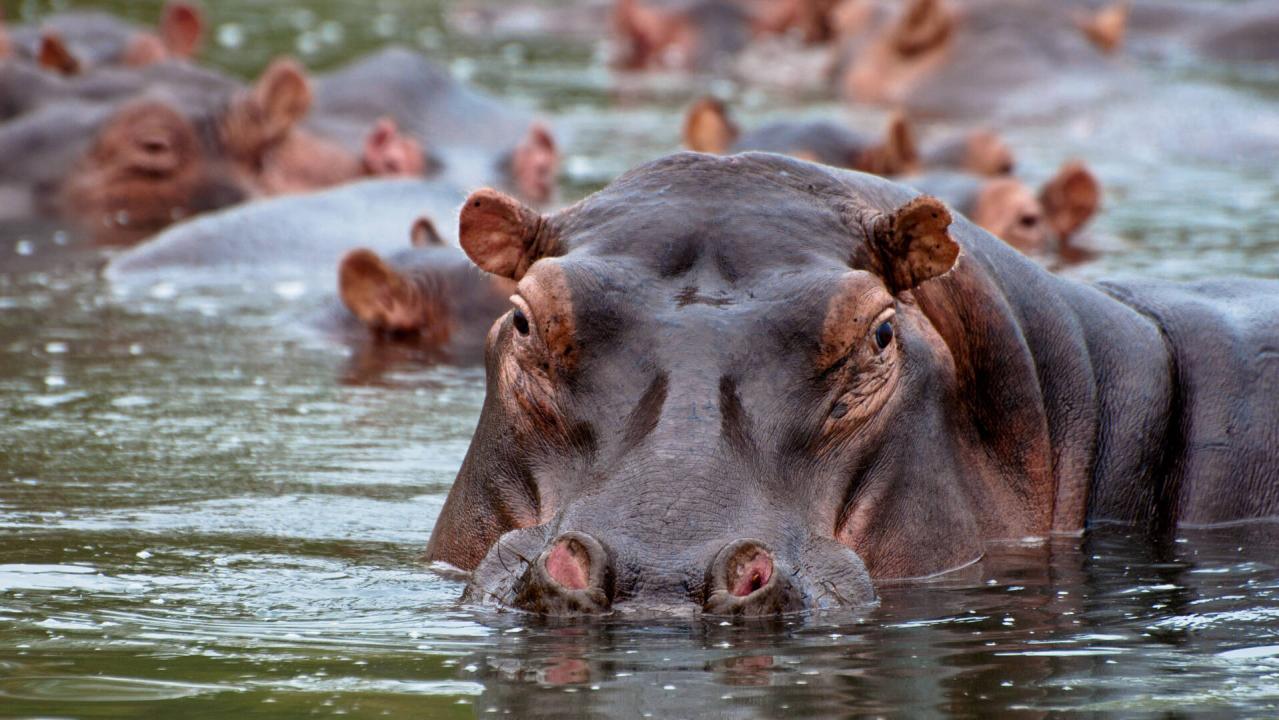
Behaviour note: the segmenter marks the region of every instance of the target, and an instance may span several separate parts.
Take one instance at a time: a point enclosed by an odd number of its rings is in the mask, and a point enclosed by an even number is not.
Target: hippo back
[[[160,279],[212,284],[249,281],[305,280],[308,284],[329,287],[334,283],[334,269],[343,252],[361,246],[385,253],[408,246],[411,225],[421,214],[431,217],[450,243],[456,243],[454,217],[464,194],[454,186],[442,182],[398,179],[365,181],[322,192],[264,200],[203,216],[174,226],[141,245],[114,258],[104,272],[110,281],[122,283]]]

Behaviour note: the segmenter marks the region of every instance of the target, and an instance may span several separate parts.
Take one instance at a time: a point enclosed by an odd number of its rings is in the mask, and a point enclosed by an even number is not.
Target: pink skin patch
[[[747,559],[738,559],[730,569],[730,573],[728,585],[731,593],[737,597],[746,597],[766,585],[770,579],[774,569],[773,563],[767,552],[762,550],[758,550]]]
[[[553,580],[566,589],[581,590],[588,586],[590,563],[586,550],[573,539],[557,541],[545,559],[546,572]]]

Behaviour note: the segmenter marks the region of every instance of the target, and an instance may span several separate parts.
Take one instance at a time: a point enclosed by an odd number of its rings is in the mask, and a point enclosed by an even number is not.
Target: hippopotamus
[[[718,615],[771,615],[814,608],[862,608],[875,600],[874,582],[934,576],[979,562],[988,543],[1078,532],[1097,522],[1129,523],[1156,534],[1177,527],[1272,517],[1279,511],[1279,363],[1279,283],[1247,280],[1083,283],[1049,273],[932,197],[890,180],[771,154],[713,155],[685,152],[638,167],[574,206],[546,215],[492,189],[469,196],[459,215],[459,244],[482,270],[517,281],[511,309],[489,330],[485,359],[487,390],[476,432],[428,543],[426,559],[471,572],[465,598],[550,614],[680,610]]]
[[[1072,239],[1100,207],[1101,191],[1099,182],[1081,161],[1068,161],[1035,193],[1020,180],[1010,177],[987,178],[960,172],[929,172],[903,178],[903,182],[930,195],[937,197],[984,229],[1026,254],[1076,260],[1084,258],[1086,252],[1071,245]]]
[[[199,49],[204,22],[198,7],[184,2],[170,2],[164,7],[158,27],[154,30],[137,26],[106,13],[91,11],[64,12],[50,16],[37,25],[18,25],[9,30],[10,54],[61,74],[74,74],[95,68],[114,65],[141,66],[173,58],[191,58]],[[0,59],[7,54],[0,47]],[[5,33],[0,23],[0,35]]]
[[[794,28],[816,35],[823,31],[822,18],[816,6],[824,3],[812,0],[754,0],[746,2],[735,0],[616,0],[613,13],[614,65],[622,69],[633,70],[658,68],[700,72],[720,71],[756,37],[784,32]]]
[[[842,93],[851,100],[883,104],[906,111],[913,117],[983,118],[1006,117],[1048,117],[1079,103],[1094,101],[1117,89],[1121,68],[1078,27],[1078,21],[1059,4],[1039,1],[1016,3],[1005,0],[912,0],[897,16],[856,43],[839,80]]]
[[[73,96],[73,100],[42,104],[38,109],[0,126],[0,156],[10,158],[0,170],[0,182],[13,189],[4,215],[32,211],[59,216],[103,244],[130,244],[152,234],[179,219],[260,196],[320,188],[367,176],[387,174],[421,174],[421,151],[387,119],[369,128],[362,153],[351,152],[336,142],[299,126],[311,104],[311,91],[303,70],[293,61],[284,58],[271,64],[250,89],[235,83],[183,83],[192,76],[187,68],[163,63],[143,72],[154,80],[136,94],[125,93],[90,103]]]
[[[417,244],[426,244],[427,234],[418,222],[423,215],[444,230],[439,243],[456,245],[454,218],[466,190],[438,179],[376,177],[321,191],[259,200],[177,223],[158,235],[111,258],[103,272],[108,281],[122,286],[159,281],[203,285],[248,284],[256,288],[287,282],[300,282],[324,292],[337,293],[335,269],[346,252],[361,247],[372,253],[389,254],[403,249],[411,228],[416,227]]]
[[[428,351],[433,360],[454,364],[477,364],[482,362],[487,333],[494,320],[506,312],[515,282],[480,271],[456,245],[447,244],[437,233],[433,222],[425,215],[416,221],[412,230],[412,245],[383,256],[365,246],[348,251],[338,265],[338,294],[346,311],[340,324],[378,342],[393,342]]]
[[[1190,51],[1208,59],[1228,63],[1267,63],[1279,60],[1279,47],[1274,40],[1279,34],[1279,8],[1267,0],[1254,0],[1223,5],[1161,0],[1135,4],[1130,11],[1130,31],[1135,42],[1148,48],[1152,45],[1165,52],[1173,48],[1179,52]]]
[[[65,76],[50,73],[31,63],[19,61],[0,63],[0,120],[11,119],[49,104],[67,101],[98,102],[118,102],[153,88],[164,88],[193,102],[201,102],[203,98],[224,98],[241,87],[242,83],[218,71],[180,60],[167,60],[138,68],[106,67],[91,73]]]
[[[545,124],[453,78],[447,69],[406,48],[388,47],[314,79],[315,111],[309,126],[326,136],[350,139],[348,127],[365,128],[380,118],[392,118],[405,135],[419,143],[427,154],[426,167],[455,183],[472,186],[495,185],[514,192],[526,201],[541,204],[554,200],[559,163],[557,146]]]
[[[826,120],[777,120],[742,134],[729,115],[724,102],[712,97],[702,97],[695,101],[686,113],[683,129],[683,141],[686,148],[700,152],[717,153],[752,151],[777,152],[834,166],[891,176],[914,172],[923,168],[961,170],[981,175],[1005,175],[1011,173],[1014,163],[1012,152],[997,134],[984,128],[949,136],[918,149],[911,124],[899,113],[891,116],[883,139],[870,138],[840,124]]]

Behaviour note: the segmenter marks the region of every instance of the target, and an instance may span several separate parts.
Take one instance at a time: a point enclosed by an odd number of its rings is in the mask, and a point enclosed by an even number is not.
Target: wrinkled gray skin
[[[487,352],[487,396],[472,444],[433,532],[427,558],[474,570],[467,596],[554,615],[647,608],[769,615],[797,608],[864,606],[873,597],[868,577],[924,577],[979,560],[986,541],[1082,530],[1090,522],[1123,522],[1156,532],[1184,524],[1224,522],[1279,514],[1279,282],[1228,280],[1186,284],[1143,282],[1088,285],[1052,275],[960,217],[941,229],[960,245],[954,267],[911,288],[889,279],[904,245],[883,245],[884,217],[902,218],[917,192],[886,180],[775,156],[681,154],[641,166],[576,206],[532,222],[530,267],[520,285],[535,333],[521,331],[513,312],[496,323]],[[724,554],[744,541],[771,547],[783,585],[761,599],[764,587],[725,607],[713,575]],[[836,399],[847,387],[820,364],[824,336],[855,328],[848,356],[853,408]],[[896,311],[891,355],[860,344],[884,302]],[[551,566],[557,548],[590,559],[581,582]],[[901,368],[891,385],[875,380],[876,356]],[[471,255],[481,263],[495,236],[486,233]],[[461,222],[489,201],[472,195]],[[841,297],[839,287],[869,288]]]
[[[413,51],[400,47],[386,47],[332,72],[315,77],[313,85],[315,100],[307,125],[357,151],[368,129],[381,117],[393,117],[401,131],[419,141],[428,157],[428,164],[449,182],[468,187],[492,186],[511,187],[509,162],[512,149],[525,136],[532,120],[531,116],[455,79],[447,69]]]
[[[346,251],[363,246],[384,254],[400,250],[408,244],[409,231],[415,219],[423,215],[433,218],[449,243],[457,243],[453,221],[464,191],[444,182],[407,179],[370,179],[319,192],[267,199],[205,215],[175,225],[147,241],[113,258],[104,271],[110,281],[121,283],[165,281],[215,284],[299,280],[313,288],[334,289],[336,264]]]

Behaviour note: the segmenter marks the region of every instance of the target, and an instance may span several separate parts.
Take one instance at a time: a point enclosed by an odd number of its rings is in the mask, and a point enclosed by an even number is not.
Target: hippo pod
[[[487,393],[475,435],[427,546],[427,558],[471,571],[466,598],[542,613],[571,615],[650,608],[765,616],[820,607],[863,607],[874,600],[873,580],[932,576],[979,561],[989,541],[1074,533],[1100,520],[1131,523],[1156,533],[1175,526],[1271,517],[1279,511],[1279,363],[1279,282],[1083,284],[1050,274],[935,200],[890,181],[766,153],[721,157],[687,152],[643,165],[573,207],[544,216],[491,189],[472,194],[459,215],[459,243],[480,268],[517,282],[510,310],[492,327],[486,350]]]

